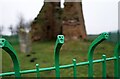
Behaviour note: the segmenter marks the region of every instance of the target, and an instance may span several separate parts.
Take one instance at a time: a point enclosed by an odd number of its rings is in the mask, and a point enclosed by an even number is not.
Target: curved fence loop
[[[13,48],[6,39],[1,38],[0,41],[0,48],[1,48],[7,52],[10,56],[13,62],[14,66],[15,73],[15,77],[19,79],[21,75],[20,74],[20,68],[18,58],[14,49]]]
[[[88,68],[88,77],[93,77],[93,53],[97,45],[103,41],[109,38],[109,34],[105,32],[101,34],[92,42],[92,43],[89,48],[88,53],[88,59],[89,63]]]

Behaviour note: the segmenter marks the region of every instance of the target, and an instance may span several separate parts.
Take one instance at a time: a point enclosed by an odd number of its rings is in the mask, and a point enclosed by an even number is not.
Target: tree
[[[18,17],[19,23],[18,21],[17,29],[19,32],[20,28],[21,28],[25,30],[27,32],[29,32],[31,28],[31,25],[32,21],[26,22],[25,21],[24,17],[21,13]]]
[[[9,30],[11,31],[11,35],[14,35],[14,32],[13,25],[10,25]]]
[[[19,38],[20,46],[20,51],[26,53],[30,53],[31,51],[31,41],[30,32],[29,34],[30,29],[31,21],[27,22],[25,22],[24,18],[21,14],[18,18],[19,20],[18,24],[16,28]]]

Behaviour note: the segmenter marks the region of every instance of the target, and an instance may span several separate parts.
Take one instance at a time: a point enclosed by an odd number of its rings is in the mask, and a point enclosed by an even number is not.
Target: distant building
[[[86,36],[86,32],[84,20],[82,8],[82,3],[80,2],[65,2],[65,7],[62,9],[60,6],[60,2],[44,2],[44,5],[41,10],[37,16],[34,20],[31,26],[31,31],[32,39],[33,41],[42,40],[48,40],[55,39],[58,34],[62,34],[66,36],[64,37],[67,39],[76,39],[80,38],[85,39],[87,35]]]

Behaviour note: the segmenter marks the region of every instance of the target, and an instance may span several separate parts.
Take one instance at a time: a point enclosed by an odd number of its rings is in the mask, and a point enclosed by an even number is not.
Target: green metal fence
[[[20,79],[22,74],[35,73],[36,73],[36,74],[38,78],[39,79],[40,77],[40,72],[46,71],[55,70],[56,78],[59,79],[60,79],[60,69],[71,68],[72,66],[73,70],[73,77],[76,79],[77,77],[77,68],[75,67],[80,66],[82,66],[87,65],[88,67],[88,77],[91,79],[93,78],[93,73],[94,75],[93,68],[93,64],[96,63],[102,63],[102,75],[103,79],[106,79],[106,65],[107,61],[114,60],[114,76],[116,79],[120,78],[119,76],[119,72],[120,73],[118,69],[119,69],[119,62],[120,56],[117,54],[120,53],[120,45],[118,42],[115,48],[114,55],[113,57],[107,58],[106,59],[106,55],[102,55],[102,59],[93,60],[93,57],[94,51],[97,45],[101,43],[103,41],[108,39],[109,38],[109,34],[107,33],[103,33],[99,35],[92,43],[89,48],[88,53],[88,61],[76,63],[76,59],[73,59],[73,63],[72,64],[62,65],[60,67],[59,62],[59,56],[60,50],[62,46],[64,43],[64,36],[62,35],[58,35],[57,38],[54,50],[54,59],[55,65],[53,67],[41,68],[40,69],[39,64],[36,64],[36,69],[26,70],[22,70],[21,72],[18,59],[17,54],[13,48],[9,43],[8,41],[2,38],[0,40],[0,48],[1,48],[7,52],[11,57],[14,65],[14,71],[16,72],[9,72],[1,73],[0,76],[1,77],[12,75],[15,75],[16,79]]]

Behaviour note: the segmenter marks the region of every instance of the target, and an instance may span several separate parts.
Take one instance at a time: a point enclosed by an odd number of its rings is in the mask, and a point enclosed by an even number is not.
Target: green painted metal
[[[119,76],[119,72],[120,74],[119,67],[119,58],[120,48],[120,44],[118,42],[115,48],[114,56],[116,59],[114,61],[114,75],[117,79]]]
[[[102,58],[103,59],[102,66],[102,75],[103,79],[106,79],[106,55],[103,55]]]
[[[107,39],[108,39],[109,35],[109,34],[105,32],[106,33],[103,33],[94,40],[90,46],[88,52],[88,59],[89,63],[88,68],[88,77],[91,78],[93,77],[93,53],[97,45],[103,41]]]
[[[59,56],[60,50],[62,46],[64,43],[64,36],[62,35],[58,35],[57,38],[55,46],[54,53],[55,66],[51,67],[43,68],[39,68],[39,64],[36,64],[36,69],[26,70],[20,71],[20,69],[18,59],[15,51],[12,47],[5,39],[1,38],[0,41],[0,48],[4,49],[11,57],[13,61],[14,67],[15,72],[10,72],[2,73],[1,72],[0,77],[4,76],[15,75],[16,78],[20,78],[21,76],[21,74],[35,73],[37,74],[37,78],[40,79],[40,72],[46,71],[55,70],[56,78],[59,79],[60,79],[60,69],[70,68],[73,67],[73,73],[74,79],[78,78],[77,77],[77,66],[81,66],[88,65],[88,77],[91,79],[93,78],[93,64],[96,63],[102,63],[102,73],[103,79],[106,79],[106,62],[109,61],[114,60],[114,73],[116,78],[118,79],[118,72],[119,74],[118,67],[119,67],[118,62],[120,58],[120,56],[118,54],[120,51],[120,44],[118,43],[115,48],[114,56],[109,58],[106,58],[105,54],[104,56],[103,54],[102,59],[93,60],[93,53],[97,45],[103,41],[107,39],[108,39],[109,36],[108,33],[103,33],[99,36],[97,36],[99,37],[95,39],[90,46],[90,47],[88,51],[88,61],[82,62],[78,62],[77,64],[75,59],[73,59],[73,63],[72,64],[62,65],[60,67],[59,62]]]
[[[36,67],[37,79],[40,79],[39,67],[39,64],[36,64]]]
[[[59,54],[61,46],[64,44],[64,36],[62,35],[58,35],[57,38],[54,51],[55,62],[55,66],[56,70],[55,68],[56,74],[57,79],[61,78],[60,77],[60,73],[59,64]]]
[[[116,48],[115,52],[117,53],[118,51],[118,56],[120,56],[120,29],[118,29],[118,33],[117,36],[118,34],[118,39]],[[118,67],[118,72],[119,74],[118,75],[120,79],[120,60],[118,60],[119,64],[118,65],[119,69]]]
[[[48,67],[46,68],[39,68],[40,73],[41,72],[48,71],[55,70],[55,67]],[[19,72],[22,74],[35,73],[36,73],[36,69],[32,69],[30,70],[25,70]],[[73,64],[69,64],[67,65],[62,65],[58,67],[61,69],[70,68],[74,66]],[[0,77],[3,76],[15,75],[15,72],[5,72],[7,73],[2,73],[1,72]],[[90,63],[88,62],[79,62],[81,63],[76,63],[76,66],[81,66],[88,65]],[[94,60],[93,63],[98,63],[103,62],[103,59],[97,59],[99,60]],[[106,58],[106,61],[109,61],[117,59],[114,57],[110,57],[112,58]],[[120,55],[119,58],[120,60]]]
[[[76,66],[77,68],[76,63],[76,59],[73,59],[73,65],[74,63],[73,69],[74,79],[77,79],[77,70]]]
[[[20,69],[17,55],[15,51],[11,45],[10,45],[8,41],[2,38],[0,40],[0,48],[4,49],[11,57],[14,65],[15,74],[16,78],[20,79],[18,78],[21,76],[20,71]]]

